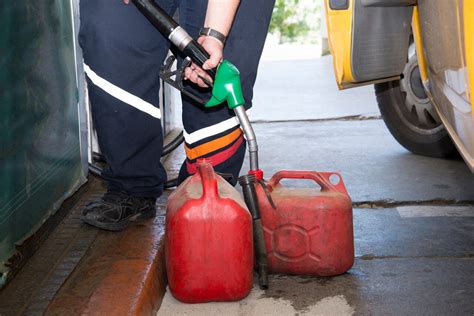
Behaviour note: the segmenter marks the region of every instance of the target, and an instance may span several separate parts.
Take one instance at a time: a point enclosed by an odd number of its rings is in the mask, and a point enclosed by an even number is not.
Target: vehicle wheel
[[[443,158],[452,157],[457,155],[457,150],[424,90],[422,83],[416,56],[414,44],[412,44],[409,49],[408,61],[403,72],[402,79],[390,82],[375,84],[375,92],[379,108],[383,119],[387,127],[396,140],[404,147],[413,153],[433,157]]]

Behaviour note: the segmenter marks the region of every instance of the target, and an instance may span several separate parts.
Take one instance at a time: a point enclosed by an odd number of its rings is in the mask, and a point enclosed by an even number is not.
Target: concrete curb
[[[135,223],[122,232],[112,232],[100,231],[84,257],[75,268],[73,272],[49,305],[45,315],[154,315],[158,311],[165,293],[167,283],[166,278],[164,250],[164,235],[166,194],[157,203],[158,214],[156,218]]]
[[[166,285],[166,275],[164,261],[164,250],[161,240],[157,240],[153,238],[147,238],[145,247],[141,246],[140,253],[143,259],[126,259],[115,262],[112,266],[108,274],[97,287],[93,294],[89,300],[85,309],[82,315],[154,315],[158,311],[165,293]],[[154,241],[158,241],[161,245],[155,253],[154,249],[156,246],[152,245]]]

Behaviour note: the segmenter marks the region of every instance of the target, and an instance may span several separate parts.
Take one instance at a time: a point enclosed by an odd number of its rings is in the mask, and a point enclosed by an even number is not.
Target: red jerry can
[[[248,295],[253,285],[253,263],[254,259],[252,229],[252,218],[238,191],[221,177],[215,173],[211,164],[201,160],[197,164],[197,173],[186,180],[170,195],[167,209],[165,246],[167,275],[170,289],[174,297],[183,302],[192,303],[199,303],[213,301],[234,301],[242,299]]]
[[[290,274],[320,276],[331,276],[341,274],[350,269],[354,262],[354,251],[352,209],[352,203],[340,175],[336,173],[301,171],[279,171],[267,183],[268,192],[264,191],[261,185],[256,187],[264,231],[268,262],[269,272]],[[314,181],[322,188],[294,188],[283,186],[280,182],[284,178],[295,179],[309,179]],[[339,179],[337,184],[332,184],[328,178],[332,176]],[[274,204],[275,208],[273,208],[267,195],[269,193]]]

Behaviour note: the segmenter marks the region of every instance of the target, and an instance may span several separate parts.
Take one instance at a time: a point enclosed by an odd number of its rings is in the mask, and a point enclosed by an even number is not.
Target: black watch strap
[[[201,35],[213,37],[225,44],[226,40],[226,36],[220,32],[211,28],[207,27],[202,27],[199,34]]]

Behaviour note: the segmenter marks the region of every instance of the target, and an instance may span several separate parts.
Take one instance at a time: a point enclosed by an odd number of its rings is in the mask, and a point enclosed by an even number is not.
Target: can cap
[[[259,181],[263,179],[263,175],[264,175],[262,170],[260,169],[256,169],[258,170],[249,170],[248,174],[254,175],[256,180]]]

